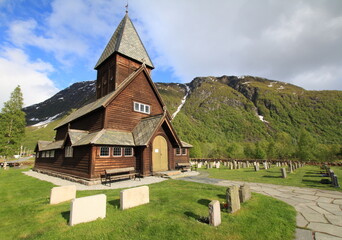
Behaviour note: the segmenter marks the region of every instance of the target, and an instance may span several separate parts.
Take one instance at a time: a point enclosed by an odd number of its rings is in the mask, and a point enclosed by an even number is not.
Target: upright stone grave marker
[[[333,177],[333,186],[339,188],[340,186],[339,185],[338,178],[335,174]]]
[[[239,190],[239,187],[234,185],[234,186],[229,187],[226,191],[226,198],[228,206],[228,212],[233,213],[239,210],[240,208]]]
[[[255,171],[259,171],[259,166],[258,165],[254,165],[254,169]]]
[[[95,195],[86,197],[78,198],[72,200],[71,205],[70,216],[69,225],[72,226],[80,223],[93,221],[99,218],[105,218],[106,216],[106,199],[107,199],[105,194],[98,194],[100,195]]]
[[[220,225],[221,223],[221,215],[220,204],[218,200],[212,200],[209,204],[209,225],[216,226]]]
[[[251,197],[251,195],[250,186],[245,184],[241,186],[240,185],[239,194],[240,198],[240,202],[242,203],[250,199]]]
[[[74,185],[67,185],[69,186],[54,187],[51,189],[50,196],[50,204],[56,204],[74,199],[75,197],[76,199],[76,186]]]
[[[287,178],[286,168],[285,170],[285,168],[281,168],[282,178]]]
[[[142,186],[140,187],[139,187],[123,190],[120,193],[120,209],[123,210],[134,207],[144,204],[149,203],[149,187],[147,186]]]

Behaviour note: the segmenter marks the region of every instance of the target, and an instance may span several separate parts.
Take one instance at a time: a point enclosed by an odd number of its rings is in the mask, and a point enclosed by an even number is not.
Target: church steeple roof
[[[121,53],[122,54],[133,59],[142,63],[143,62],[148,66],[154,68],[153,64],[139,36],[132,22],[127,13],[126,14],[115,31],[98,61],[95,67],[95,69],[109,57],[115,52]]]

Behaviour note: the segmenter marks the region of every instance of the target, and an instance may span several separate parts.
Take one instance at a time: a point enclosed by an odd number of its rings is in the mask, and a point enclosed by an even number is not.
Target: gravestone
[[[105,218],[106,216],[106,199],[107,199],[105,194],[98,194],[100,195],[95,195],[86,197],[78,198],[72,200],[71,205],[69,224],[71,226],[81,223],[93,221],[99,218]]]
[[[228,206],[228,212],[233,213],[239,210],[240,208],[239,190],[239,187],[234,185],[234,186],[229,187],[226,191],[226,198]]]
[[[120,191],[120,209],[123,210],[141,205],[148,203],[149,203],[149,187],[147,186],[142,186],[140,187],[132,188]]]
[[[281,168],[282,178],[287,178],[287,173],[285,168]]]
[[[293,173],[293,169],[292,162],[290,162],[289,165],[289,172],[292,173]]]
[[[209,225],[216,226],[220,225],[221,223],[221,215],[220,204],[218,200],[212,200],[209,204]]]
[[[233,163],[231,161],[229,164],[230,171],[231,170],[235,169],[233,167]]]
[[[255,171],[259,171],[259,166],[258,165],[254,165],[254,169]]]
[[[4,162],[3,165],[3,169],[6,170],[7,170],[7,162]]]
[[[202,168],[202,162],[199,162],[197,165],[198,168]]]
[[[213,162],[209,162],[209,168],[213,168],[213,164],[214,166]]]
[[[340,187],[338,182],[338,178],[335,174],[333,177],[333,186],[339,188]]]
[[[54,187],[51,189],[50,196],[50,204],[56,204],[74,199],[75,197],[76,199],[76,186],[74,185],[67,185],[69,186]]]
[[[251,197],[251,195],[250,186],[245,184],[241,186],[240,187],[239,192],[240,202],[242,203],[250,199]]]

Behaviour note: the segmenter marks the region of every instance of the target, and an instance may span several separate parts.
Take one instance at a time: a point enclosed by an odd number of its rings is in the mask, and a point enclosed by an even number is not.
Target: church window
[[[104,157],[108,157],[109,155],[109,151],[110,151],[109,147],[105,146],[106,147],[100,147],[100,156]]]
[[[125,147],[124,150],[124,155],[125,157],[129,156],[133,156],[133,148],[131,147]]]
[[[186,148],[182,148],[182,155],[186,155],[187,153],[187,149]]]
[[[176,155],[181,155],[181,149],[180,148],[176,148]]]
[[[122,156],[122,148],[120,147],[113,147],[113,156]]]
[[[143,113],[148,114],[150,114],[150,109],[151,109],[150,105],[144,104],[137,102],[132,103],[134,104],[134,111]]]
[[[72,146],[66,146],[65,149],[65,157],[73,157],[73,150]]]

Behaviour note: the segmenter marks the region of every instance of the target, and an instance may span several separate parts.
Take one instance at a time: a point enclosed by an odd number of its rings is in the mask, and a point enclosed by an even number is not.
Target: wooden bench
[[[176,165],[176,169],[181,169],[181,171],[186,171],[190,169],[191,171],[191,164],[189,163],[177,163]]]
[[[104,177],[105,183],[109,182],[111,187],[111,182],[114,180],[130,178],[131,179],[135,179],[136,174],[135,172],[135,168],[133,167],[129,167],[125,168],[107,169],[105,171]],[[101,180],[103,184],[102,177],[101,179]]]

